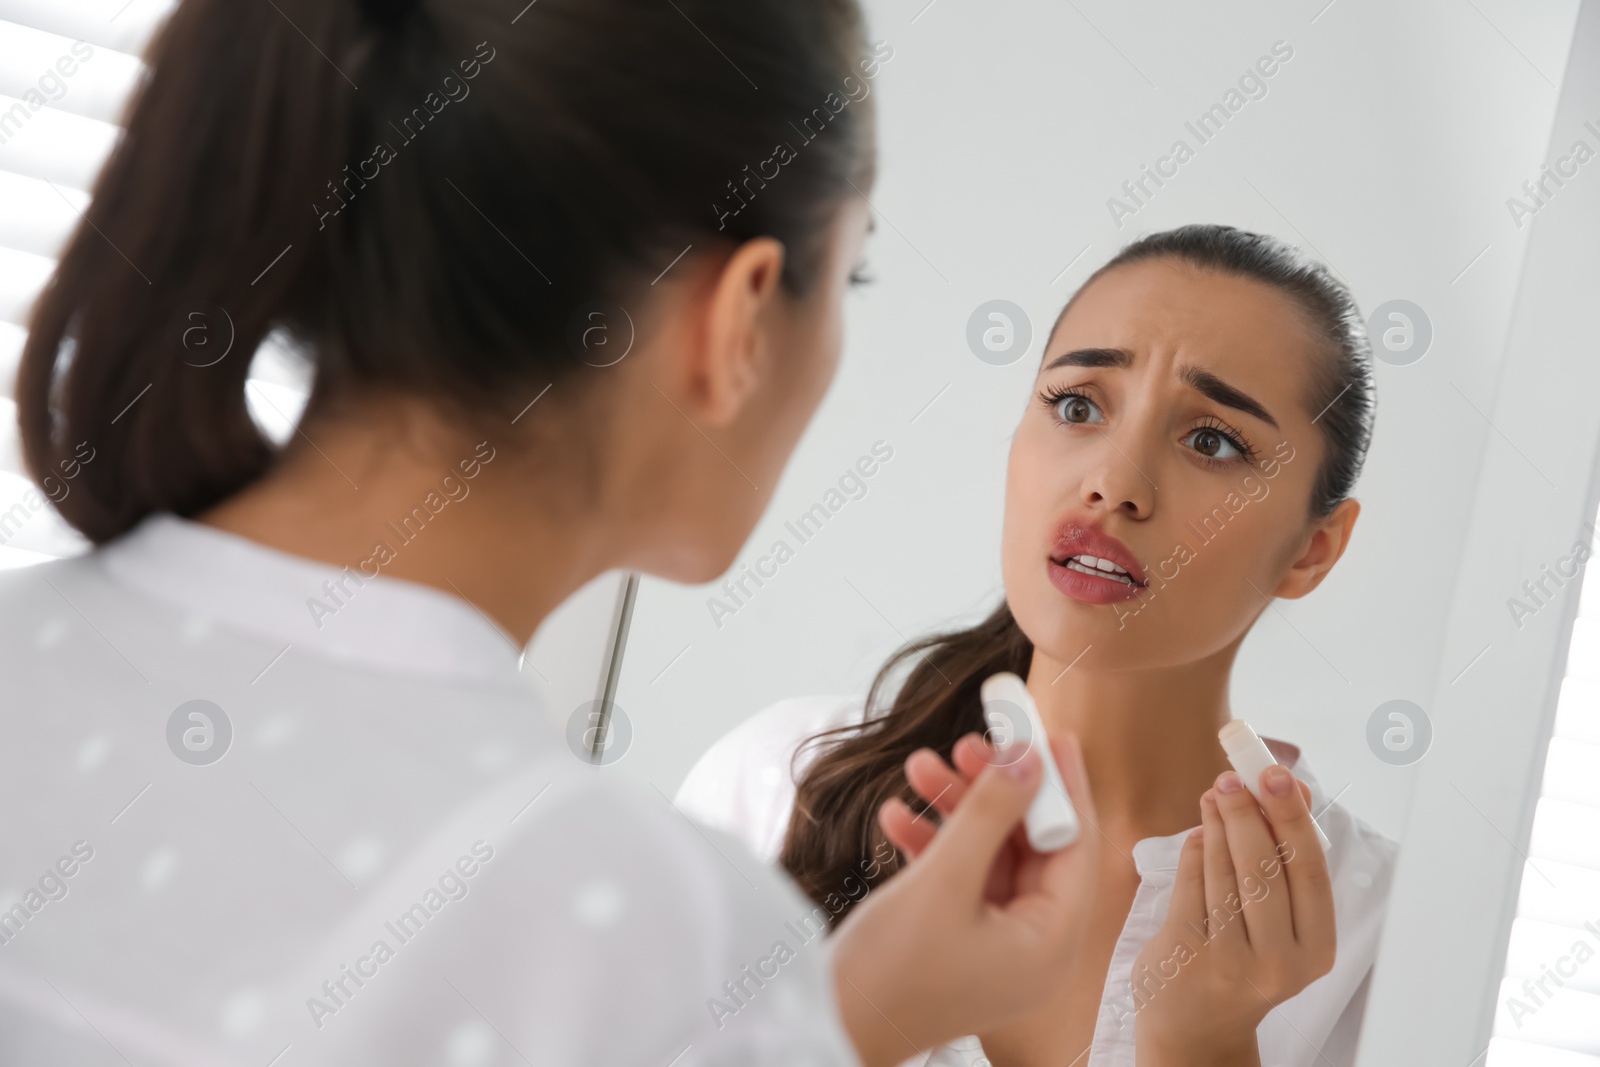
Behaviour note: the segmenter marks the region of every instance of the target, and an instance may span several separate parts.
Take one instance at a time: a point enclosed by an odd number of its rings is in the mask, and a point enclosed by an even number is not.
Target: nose
[[[1115,436],[1113,431],[1101,430],[1094,461],[1085,476],[1081,487],[1082,501],[1092,509],[1118,512],[1129,518],[1141,520],[1149,518],[1153,511],[1157,486],[1153,480],[1154,462],[1149,450],[1127,435]]]

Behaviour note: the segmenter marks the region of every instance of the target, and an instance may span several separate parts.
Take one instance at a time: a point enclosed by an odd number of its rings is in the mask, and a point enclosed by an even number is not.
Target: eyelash
[[[852,269],[849,279],[849,286],[858,287],[873,284],[876,279],[864,272],[868,264],[864,261]]]
[[[1185,436],[1189,436],[1201,430],[1208,430],[1221,436],[1241,454],[1238,458],[1250,463],[1257,457],[1257,450],[1242,433],[1213,416],[1206,416],[1199,425],[1192,428]],[[1065,423],[1054,412],[1063,399],[1076,397],[1095,405],[1094,400],[1082,391],[1071,387],[1053,386],[1039,392],[1039,398],[1056,421]],[[1235,461],[1221,460],[1195,452],[1201,460],[1213,466],[1225,466]]]
[[[1207,416],[1202,422],[1191,430],[1190,434],[1200,430],[1209,430],[1221,436],[1236,448],[1244,461],[1251,462],[1256,458],[1257,450],[1242,434],[1213,416]],[[1229,461],[1216,461],[1211,457],[1201,457],[1212,462],[1225,463]]]

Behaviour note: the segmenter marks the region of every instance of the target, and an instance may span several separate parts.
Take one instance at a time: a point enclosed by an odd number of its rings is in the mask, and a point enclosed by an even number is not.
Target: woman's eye
[[[1103,416],[1093,402],[1080,395],[1071,395],[1061,398],[1057,403],[1055,409],[1058,418],[1067,423],[1088,423],[1103,421]]]
[[[1202,428],[1194,431],[1188,436],[1189,444],[1199,453],[1209,458],[1226,460],[1242,456],[1242,451],[1222,433],[1213,429]]]
[[[848,281],[850,286],[857,287],[869,285],[876,280],[866,272],[866,265],[864,261],[852,269]]]

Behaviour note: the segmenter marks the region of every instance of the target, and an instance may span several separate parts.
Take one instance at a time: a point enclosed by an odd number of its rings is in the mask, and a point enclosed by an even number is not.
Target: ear
[[[1360,503],[1354,499],[1346,499],[1312,529],[1307,543],[1280,583],[1274,595],[1279,598],[1294,599],[1304,596],[1316,588],[1330,571],[1345,551],[1360,511]]]
[[[786,250],[781,242],[767,236],[746,241],[735,250],[713,278],[703,321],[703,341],[692,353],[687,395],[699,422],[721,427],[733,421],[757,388],[766,369],[766,332],[771,326],[770,310],[778,298]]]

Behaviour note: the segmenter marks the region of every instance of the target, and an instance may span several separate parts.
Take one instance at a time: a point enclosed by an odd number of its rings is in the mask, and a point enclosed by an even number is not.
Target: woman
[[[861,855],[892,861],[888,842],[914,848],[928,801],[943,812],[960,796],[964,778],[923,748],[972,763],[963,735],[984,728],[977,687],[996,670],[1024,675],[1049,730],[1080,737],[1107,846],[1090,939],[1049,1006],[941,1052],[942,1064],[1117,1064],[1147,1061],[1173,1039],[1226,1063],[1314,1064],[1351,1061],[1392,863],[1393,846],[1328,799],[1294,746],[1271,741],[1277,758],[1302,780],[1332,845],[1326,860],[1333,887],[1325,910],[1287,910],[1294,896],[1269,878],[1228,880],[1228,855],[1245,841],[1224,816],[1253,806],[1216,739],[1230,715],[1227,686],[1237,649],[1273,597],[1300,598],[1320,584],[1344,551],[1360,507],[1350,496],[1370,439],[1374,392],[1362,319],[1348,291],[1326,270],[1274,239],[1222,226],[1197,225],[1143,237],[1092,275],[1058,317],[1010,451],[1003,540],[1004,603],[976,627],[924,639],[897,653],[878,675],[867,698],[807,698],[774,705],[717,742],[687,778],[677,803],[777,858],[813,898],[823,900]],[[1251,901],[1238,922],[1217,922],[1207,914],[1230,891]],[[1270,966],[1228,953],[1277,939],[1284,953]],[[1205,946],[1189,961],[1177,947],[1198,937]],[[881,826],[874,813],[887,797],[897,798]],[[1299,867],[1319,878],[1320,854]]]
[[[589,579],[614,567],[703,582],[726,568],[760,512],[839,358],[841,301],[864,239],[875,142],[864,84],[878,68],[851,0],[412,2],[183,0],[157,39],[120,140],[34,314],[16,392],[30,470],[71,484],[58,506],[97,550],[0,578],[0,674],[7,688],[0,762],[0,1062],[67,1064],[886,1064],[1036,1005],[1083,930],[1095,842],[1045,858],[998,852],[1042,778],[1039,760],[987,770],[925,855],[828,946],[792,932],[811,912],[794,888],[723,836],[697,830],[658,793],[625,790],[574,758],[524,686],[517,655],[548,612]],[[315,360],[314,392],[291,444],[275,451],[246,414],[249,356],[277,329]],[[985,900],[983,878],[999,857],[1017,892]],[[1089,805],[1070,742],[1057,750],[1079,804]]]

